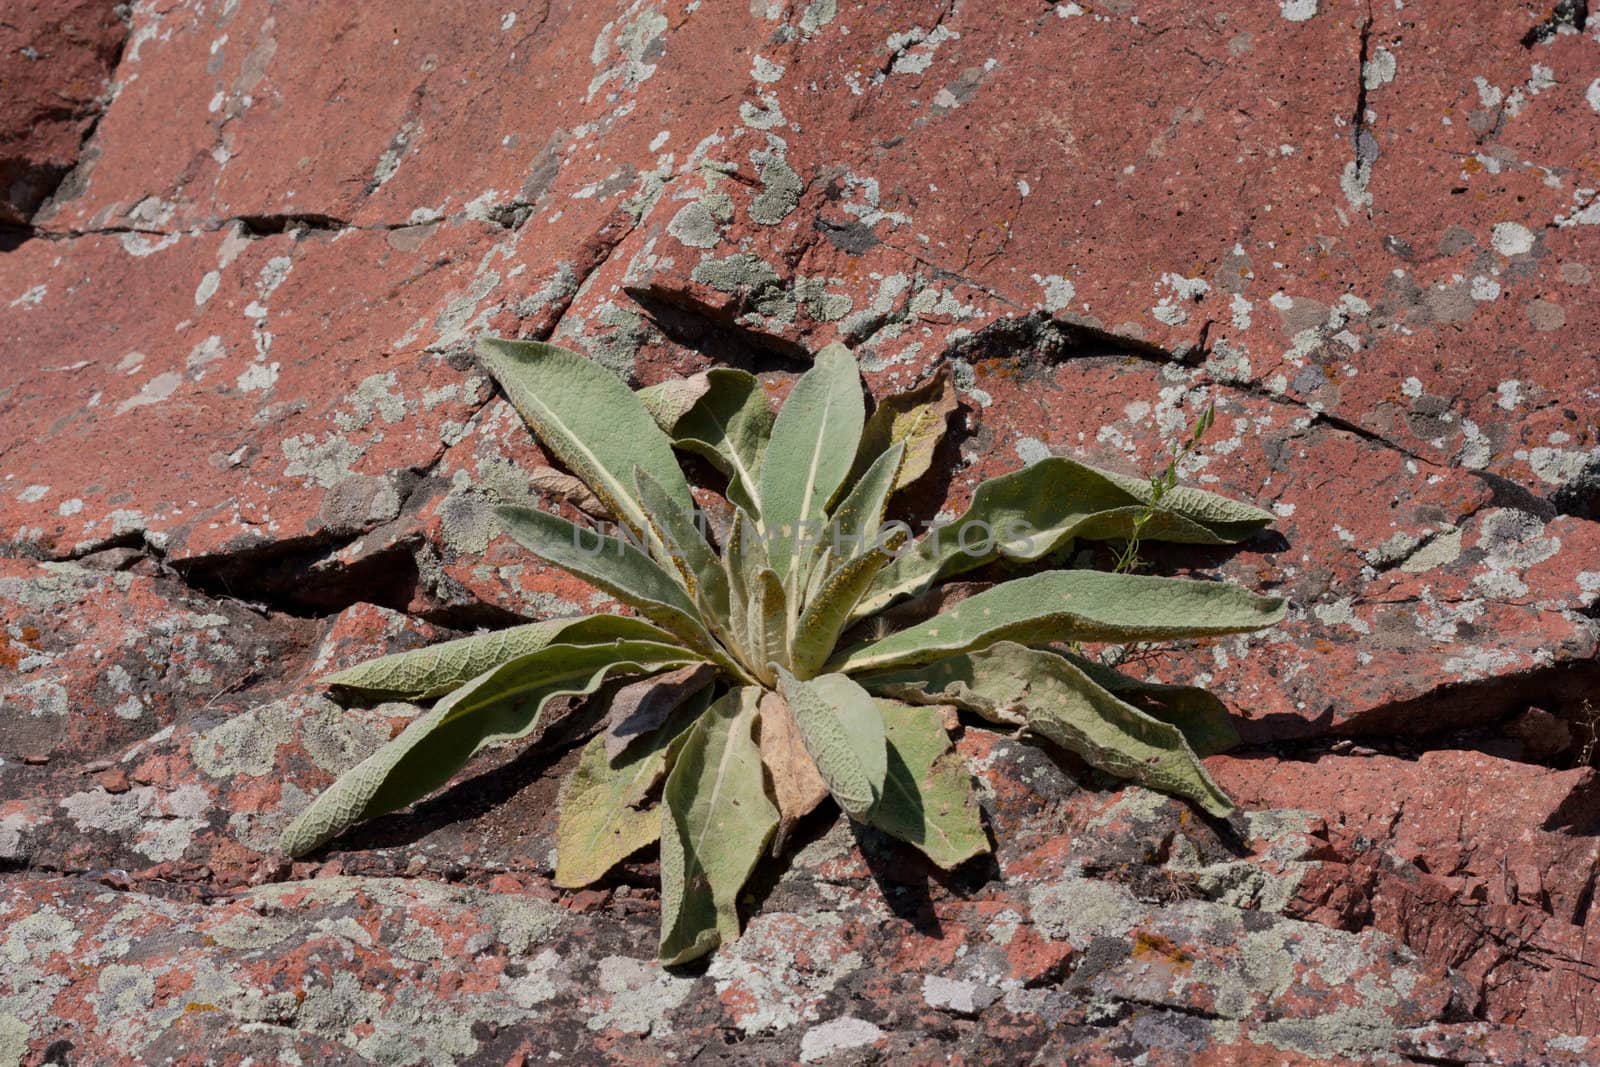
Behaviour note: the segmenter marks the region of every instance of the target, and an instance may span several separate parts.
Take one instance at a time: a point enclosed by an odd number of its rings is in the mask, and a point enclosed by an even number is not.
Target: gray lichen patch
[[[689,995],[696,983],[694,978],[675,975],[664,970],[653,961],[611,955],[599,961],[598,969],[599,996],[591,997],[587,1028],[597,1031],[613,1029],[628,1034],[663,1036],[671,1032],[669,1016]]]
[[[1138,903],[1126,887],[1116,883],[1079,878],[1069,878],[1058,883],[1036,887],[1028,895],[1029,911],[1037,928],[1047,937],[1067,941],[1078,948],[1085,948],[1095,937],[1123,935],[1132,928],[1146,908]]]
[[[776,270],[758,257],[749,253],[737,253],[724,257],[703,259],[691,271],[691,279],[728,294],[752,293],[766,288],[781,285],[781,280]]]
[[[550,938],[568,921],[567,913],[556,905],[535,899],[499,894],[488,901],[487,910],[498,940],[512,956],[525,956],[534,948]]]
[[[752,218],[758,223],[764,225],[776,225],[789,215],[797,205],[803,188],[803,183],[800,177],[783,158],[774,156],[766,162],[759,175],[764,189],[752,201],[750,209]]]
[[[706,249],[713,247],[721,241],[721,228],[703,199],[684,204],[668,223],[667,232],[687,247]]]
[[[260,777],[272,772],[276,767],[278,750],[294,738],[294,724],[300,713],[299,705],[289,700],[279,700],[241,713],[196,737],[191,746],[192,755],[196,765],[202,772],[214,778],[225,779],[241,776]]]

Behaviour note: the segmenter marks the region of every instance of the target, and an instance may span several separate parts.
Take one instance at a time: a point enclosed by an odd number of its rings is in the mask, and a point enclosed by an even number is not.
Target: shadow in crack
[[[633,299],[651,322],[673,343],[701,354],[719,365],[736,367],[753,373],[802,370],[812,363],[812,353],[801,343],[741,325],[736,318],[746,310],[741,301],[724,310],[713,308],[678,290],[656,287],[624,287],[626,294]]]

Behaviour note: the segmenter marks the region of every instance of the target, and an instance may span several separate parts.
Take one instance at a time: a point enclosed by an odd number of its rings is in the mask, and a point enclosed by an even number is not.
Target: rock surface
[[[0,22],[0,872],[0,1065],[58,1063],[818,1062],[1598,1062],[1600,629],[1600,282],[1600,25],[1581,3],[1474,11],[1319,0],[1256,4],[635,0],[347,5],[21,3]],[[1290,618],[1268,634],[1140,655],[1142,672],[1211,685],[1237,714],[1245,746],[1208,762],[1250,816],[1236,829],[974,727],[962,738],[997,846],[995,861],[941,877],[881,838],[817,817],[794,861],[753,894],[746,936],[699,972],[663,973],[651,961],[657,905],[648,855],[596,892],[552,888],[553,807],[580,724],[555,725],[543,746],[485,754],[445,796],[353,832],[311,863],[286,863],[272,842],[314,793],[405,723],[409,707],[339,708],[314,683],[327,670],[464,629],[603,606],[593,589],[532,562],[491,525],[493,504],[538,499],[518,469],[549,462],[473,361],[471,343],[485,330],[561,340],[641,386],[730,362],[762,373],[776,391],[826,342],[855,347],[879,396],[947,365],[962,394],[956,434],[917,502],[920,519],[962,504],[979,480],[1052,452],[1149,473],[1212,402],[1217,424],[1181,467],[1184,480],[1270,506],[1275,528],[1234,553],[1149,549],[1157,572],[1219,574],[1290,598]]]

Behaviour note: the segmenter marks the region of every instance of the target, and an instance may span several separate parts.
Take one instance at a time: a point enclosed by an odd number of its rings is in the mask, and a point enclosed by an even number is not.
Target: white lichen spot
[[[46,485],[34,484],[26,487],[16,496],[21,503],[36,503],[43,499],[50,491],[50,487]]]
[[[9,303],[8,308],[21,308],[25,310],[40,305],[48,291],[46,285],[39,284],[31,287]]]
[[[1522,400],[1520,380],[1511,379],[1500,382],[1496,389],[1497,395],[1497,406],[1504,410],[1510,411],[1514,410]]]
[[[1151,310],[1153,316],[1160,322],[1169,326],[1179,326],[1188,321],[1188,311],[1185,305],[1200,302],[1211,289],[1210,284],[1201,278],[1189,278],[1169,272],[1163,274],[1155,286],[1155,293],[1160,294],[1165,287],[1168,291]]]
[[[802,33],[811,34],[823,26],[830,24],[835,18],[837,14],[837,0],[814,0],[803,13],[799,22],[799,27]]]
[[[1318,11],[1318,0],[1279,0],[1279,5],[1281,17],[1292,22],[1304,22],[1315,16]]]
[[[1316,604],[1312,610],[1316,618],[1326,626],[1346,626],[1360,634],[1369,634],[1371,630],[1370,624],[1355,614],[1352,607],[1353,599],[1346,597],[1328,604]]]
[[[1491,241],[1495,251],[1504,256],[1511,257],[1528,253],[1534,248],[1535,236],[1527,227],[1515,222],[1503,222],[1496,224],[1493,228]]]
[[[266,391],[274,387],[278,379],[280,365],[277,361],[269,363],[253,363],[237,376],[235,384],[238,390],[245,393]]]
[[[1242,294],[1234,293],[1231,300],[1231,316],[1233,328],[1240,330],[1246,330],[1251,329],[1253,305]]]
[[[658,41],[670,26],[667,17],[656,10],[650,9],[638,13],[617,29],[615,22],[609,22],[601,29],[591,53],[591,60],[594,66],[601,69],[589,83],[586,102],[591,101],[600,90],[613,82],[619,91],[631,90],[650,78],[656,72],[656,63],[646,61],[659,54]],[[610,60],[614,44],[618,55],[617,62],[604,67]]]
[[[800,1060],[804,1063],[812,1063],[831,1058],[838,1053],[875,1044],[886,1036],[877,1025],[862,1019],[846,1016],[822,1024],[812,1028],[803,1035],[800,1045]]]
[[[1043,308],[1052,313],[1059,312],[1067,308],[1075,296],[1075,286],[1071,281],[1058,274],[1041,275],[1033,274],[1032,279],[1043,288]]]
[[[1472,419],[1463,419],[1464,440],[1458,456],[1458,463],[1465,468],[1480,470],[1486,468],[1493,456],[1493,445]]]
[[[1473,300],[1479,302],[1492,301],[1500,296],[1501,288],[1499,283],[1489,276],[1476,276],[1471,280],[1469,292]]]
[[[1051,451],[1045,443],[1034,437],[1023,437],[1015,444],[1015,453],[1024,464],[1031,464],[1051,456]]]
[[[1396,75],[1397,67],[1395,56],[1386,48],[1380,45],[1376,47],[1372,56],[1363,66],[1363,86],[1369,93],[1393,81]]]
[[[197,286],[194,297],[195,306],[202,308],[217,291],[222,276],[219,271],[213,270],[206,273]]]
[[[176,372],[165,372],[145,383],[137,394],[120,402],[115,410],[114,414],[119,416],[137,408],[158,403],[171,397],[183,382],[183,376]]]
[[[782,65],[774,62],[763,56],[757,55],[753,61],[750,75],[754,80],[766,84],[775,83],[781,80],[786,68]]]

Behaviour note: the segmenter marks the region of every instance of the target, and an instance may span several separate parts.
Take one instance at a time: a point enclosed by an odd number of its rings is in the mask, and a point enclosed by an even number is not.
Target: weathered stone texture
[[[44,4],[25,0],[0,15],[0,938],[0,1064],[80,1063],[819,1062],[1597,1062],[1600,599],[1600,25],[1583,4],[1458,6],[1298,0],[1253,4],[643,0],[302,4],[256,0]],[[1275,527],[1232,553],[1146,548],[1157,573],[1216,575],[1289,597],[1289,619],[1267,634],[1135,655],[1135,670],[1213,686],[1237,714],[1245,746],[1209,764],[1250,815],[1234,829],[974,727],[962,737],[997,845],[996,859],[945,878],[876,836],[817,818],[792,864],[756,891],[747,934],[700,973],[664,974],[651,963],[657,905],[649,854],[597,891],[551,887],[555,800],[583,722],[557,721],[539,746],[485,754],[445,796],[353,832],[313,862],[288,864],[272,844],[295,811],[415,713],[403,704],[343,710],[314,684],[327,670],[468,628],[605,607],[606,597],[527,558],[490,521],[493,504],[539,501],[519,469],[549,462],[471,356],[484,331],[561,340],[643,386],[722,362],[759,371],[775,396],[823,343],[851,344],[878,395],[949,366],[963,405],[914,518],[961,506],[980,480],[1052,452],[1149,473],[1213,402],[1217,422],[1181,476],[1273,509]]]

